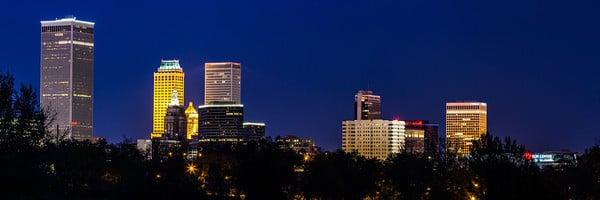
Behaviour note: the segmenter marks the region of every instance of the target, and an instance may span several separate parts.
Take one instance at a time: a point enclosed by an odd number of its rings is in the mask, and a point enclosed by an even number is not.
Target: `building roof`
[[[196,114],[196,115],[198,114],[193,104],[194,103],[190,101],[187,108],[186,107],[185,113],[188,114]]]
[[[95,23],[93,22],[78,20],[74,17],[68,17],[66,18],[59,19],[53,20],[49,20],[41,21],[39,22],[43,25],[56,25],[63,24],[78,23],[94,26]]]
[[[179,60],[161,60],[161,63],[159,67],[159,70],[180,70],[182,69],[179,63]]]

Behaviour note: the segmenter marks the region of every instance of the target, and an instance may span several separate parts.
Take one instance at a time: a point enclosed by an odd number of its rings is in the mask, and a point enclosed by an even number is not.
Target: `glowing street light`
[[[186,170],[189,174],[193,174],[197,172],[199,170],[196,167],[196,165],[192,163],[188,164],[186,168],[188,169]]]

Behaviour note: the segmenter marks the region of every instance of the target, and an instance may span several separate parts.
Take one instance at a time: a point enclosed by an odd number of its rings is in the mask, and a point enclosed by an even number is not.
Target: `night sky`
[[[382,97],[383,117],[390,118],[398,116],[402,119],[426,119],[444,126],[444,105],[445,101],[468,100],[488,102],[489,131],[496,135],[513,137],[533,151],[564,149],[581,150],[594,144],[600,137],[598,126],[600,122],[600,1],[526,1],[520,0],[496,1],[348,0],[342,1],[314,0],[282,1],[215,0],[209,1],[144,1],[134,2],[119,0],[90,2],[86,1],[41,1],[3,0],[0,4],[0,70],[8,70],[15,75],[18,82],[39,85],[40,20],[49,20],[74,14],[78,19],[96,22],[95,53],[94,134],[115,143],[125,136],[134,139],[150,137],[152,115],[152,76],[162,59],[179,59],[186,74],[186,100],[199,104],[203,95],[203,63],[214,61],[236,61],[242,63],[242,100],[245,106],[245,120],[267,122],[267,136],[294,134],[314,138],[319,145],[329,150],[340,148],[341,120],[352,118],[354,93],[359,89],[370,88]]]

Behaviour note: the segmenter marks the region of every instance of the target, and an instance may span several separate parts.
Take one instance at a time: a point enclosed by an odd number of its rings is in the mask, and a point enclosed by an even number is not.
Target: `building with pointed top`
[[[165,132],[165,124],[164,122],[167,111],[167,107],[172,100],[172,92],[177,90],[177,100],[179,105],[184,105],[184,73],[179,63],[179,60],[161,60],[161,63],[158,69],[154,74],[153,103],[153,130],[151,134],[151,138],[160,138]]]
[[[186,107],[185,113],[187,120],[187,125],[186,138],[189,140],[193,140],[191,139],[198,136],[198,129],[199,115],[192,102],[190,101],[187,108]]]
[[[187,128],[187,122],[186,115],[184,111],[183,106],[180,106],[178,98],[178,94],[177,90],[173,90],[172,95],[172,99],[168,106],[164,120],[164,128],[165,132],[164,133],[163,138],[169,140],[176,140],[181,142],[185,142],[187,140],[186,136]]]

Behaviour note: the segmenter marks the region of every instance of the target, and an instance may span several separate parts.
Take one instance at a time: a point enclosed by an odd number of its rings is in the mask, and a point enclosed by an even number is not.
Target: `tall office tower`
[[[205,63],[205,74],[204,91],[205,93],[204,104],[208,105],[214,102],[230,102],[233,104],[241,104],[241,67],[240,63],[228,62],[223,62],[219,63]]]
[[[198,137],[198,113],[194,106],[192,102],[190,101],[187,108],[186,108],[185,112],[187,120],[187,126],[186,137],[189,141],[190,140],[194,137]]]
[[[161,63],[158,69],[154,74],[153,106],[153,131],[151,134],[151,138],[160,138],[164,132],[164,121],[168,105],[171,101],[171,97],[173,90],[176,90],[178,99],[180,105],[184,105],[184,72],[180,65],[178,60],[161,60]]]
[[[165,131],[163,137],[165,139],[172,140],[176,140],[182,142],[187,142],[186,132],[187,134],[187,122],[186,115],[182,106],[180,106],[176,90],[173,90],[172,99],[168,106],[164,120],[165,125],[164,126]]]
[[[245,140],[250,141],[257,141],[265,138],[265,135],[266,127],[265,123],[249,122],[244,122],[243,125],[243,134],[245,138]]]
[[[372,91],[359,90],[355,96],[355,120],[381,119],[381,97],[377,95],[374,95]]]
[[[342,122],[342,150],[346,152],[355,152],[362,156],[369,158],[376,158],[384,161],[390,154],[399,153],[403,150],[405,139],[405,122],[396,120],[384,120],[378,119],[376,120],[347,120]]]
[[[65,18],[48,21],[41,21],[41,51],[40,82],[41,104],[42,108],[47,109],[55,115],[54,122],[52,125],[52,130],[56,130],[70,138],[78,140],[92,139],[93,135],[93,76],[94,54],[94,23],[78,20],[74,18]]]
[[[227,102],[214,102],[211,104],[199,106],[198,112],[199,114],[199,142],[239,142],[244,140],[243,131],[243,105],[239,104],[231,104]]]
[[[438,143],[438,124],[431,124],[425,120],[405,120],[406,125],[405,126],[406,137],[405,140],[405,152],[409,153],[422,154],[429,156],[433,158],[437,158],[439,152]]]
[[[460,156],[466,156],[470,154],[474,141],[478,140],[486,134],[487,130],[487,104],[480,102],[450,102],[446,104],[446,143],[447,152],[454,153]]]

